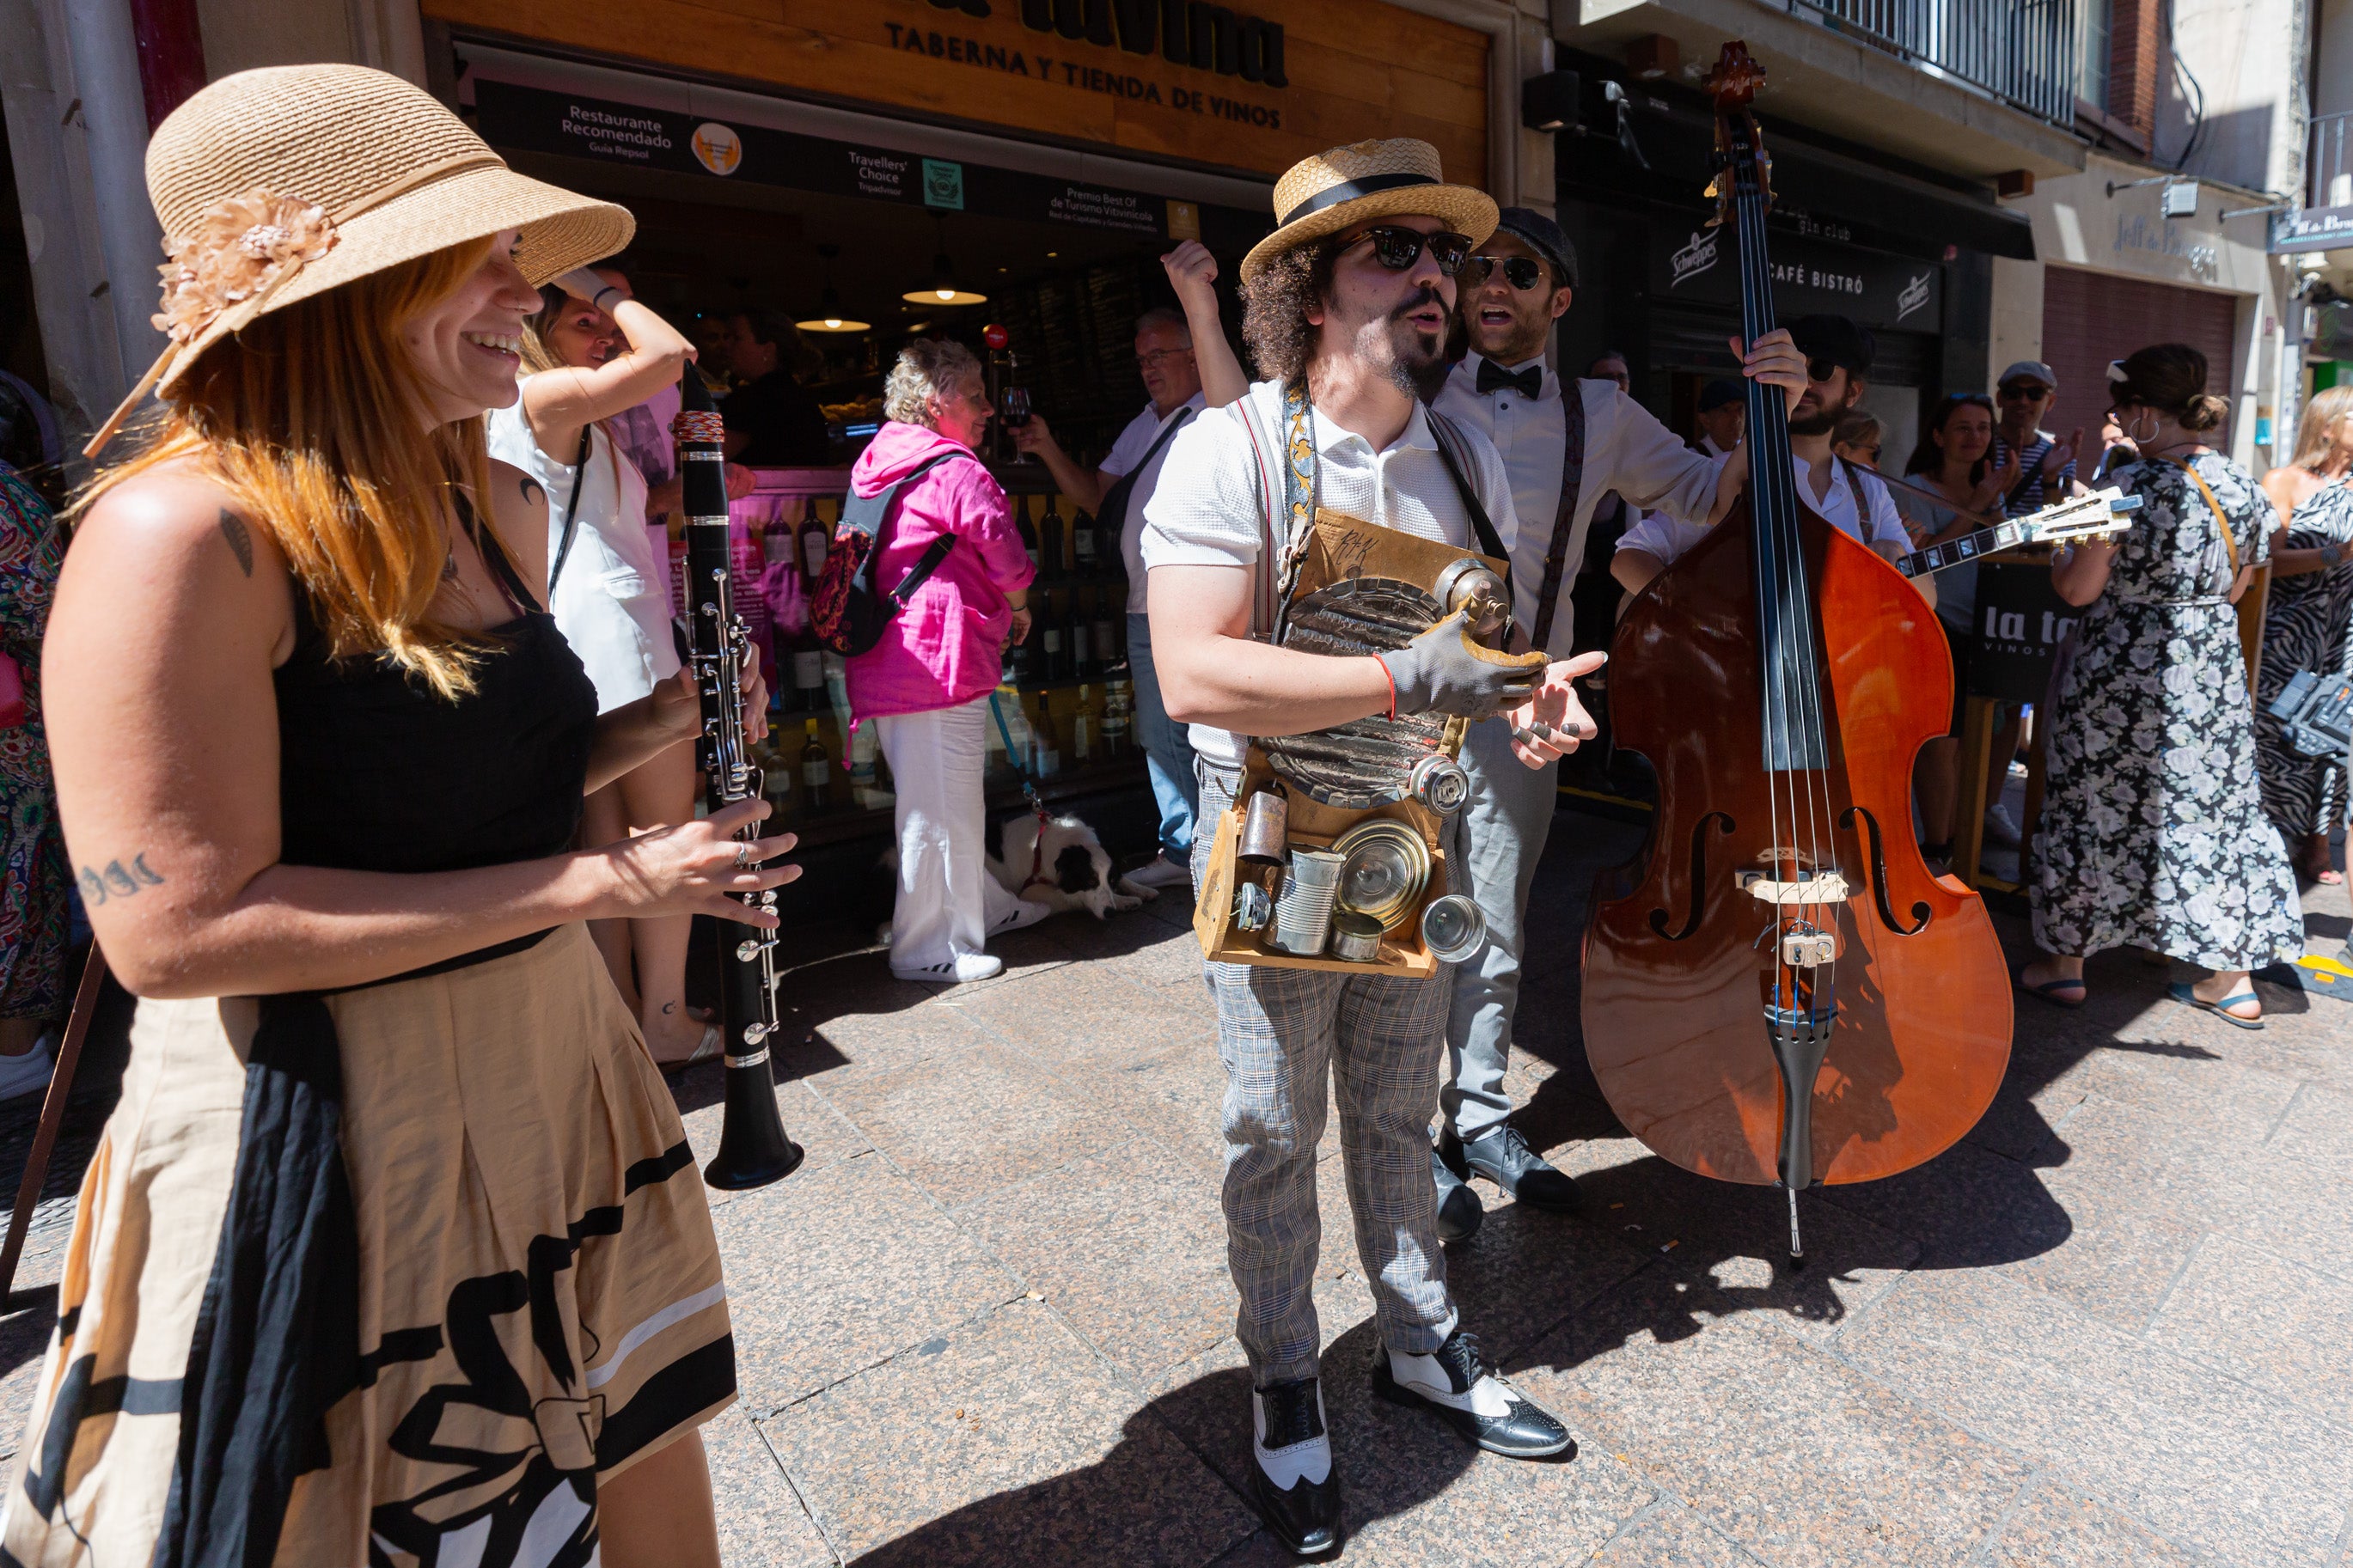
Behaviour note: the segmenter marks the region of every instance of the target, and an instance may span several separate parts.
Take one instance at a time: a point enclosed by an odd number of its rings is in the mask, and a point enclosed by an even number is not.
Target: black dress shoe
[[[1575,1441],[1565,1426],[1483,1364],[1474,1337],[1458,1328],[1432,1356],[1399,1355],[1385,1348],[1377,1351],[1373,1381],[1376,1393],[1394,1404],[1426,1406],[1480,1448],[1511,1458],[1535,1458],[1565,1454],[1574,1458]]]
[[[1436,1228],[1441,1243],[1466,1240],[1476,1234],[1483,1220],[1483,1205],[1478,1195],[1434,1148],[1432,1154],[1432,1167],[1437,1196]]]
[[[1451,1129],[1442,1130],[1438,1149],[1444,1163],[1466,1179],[1473,1174],[1484,1176],[1516,1201],[1550,1213],[1574,1213],[1581,1210],[1581,1194],[1572,1180],[1533,1152],[1519,1131],[1507,1123],[1468,1142],[1459,1139]]]
[[[1296,1555],[1314,1557],[1336,1548],[1340,1538],[1340,1490],[1333,1466],[1317,1379],[1306,1378],[1276,1384],[1252,1394],[1254,1437],[1249,1491],[1265,1523],[1283,1546]]]

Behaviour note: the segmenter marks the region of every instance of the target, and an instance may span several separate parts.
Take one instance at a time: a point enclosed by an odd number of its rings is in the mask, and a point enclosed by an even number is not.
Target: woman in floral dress
[[[0,654],[15,660],[22,679],[26,713],[22,723],[0,731],[0,1054],[14,1056],[27,1051],[63,1008],[61,991],[68,926],[67,873],[38,697],[40,644],[63,555],[58,531],[41,497],[5,463],[0,463]]]
[[[2342,752],[2310,757],[2290,744],[2287,724],[2269,710],[2298,671],[2311,670],[2325,679],[2353,674],[2353,485],[2341,478],[2308,494],[2295,508],[2292,521],[2274,536],[2271,551],[2272,576],[2255,709],[2257,752],[2264,808],[2307,877],[2332,885],[2343,879],[2331,867],[2329,836],[2333,825],[2346,819],[2347,761]]]
[[[2249,971],[2301,955],[2305,937],[2295,880],[2278,834],[2264,815],[2257,775],[2253,718],[2233,605],[2265,556],[2275,514],[2253,476],[2204,443],[2228,412],[2223,399],[2206,394],[2206,359],[2189,345],[2166,344],[2142,349],[2110,369],[2116,418],[2142,457],[2112,477],[2145,504],[2130,531],[2116,540],[2083,542],[2053,563],[2053,586],[2068,603],[2088,606],[2075,630],[2075,658],[2057,694],[2050,738],[2047,795],[2029,878],[2035,941],[2045,955],[2021,971],[2021,987],[2064,1007],[2083,1005],[2084,957],[2106,948],[2131,943],[2208,968],[2207,978],[2170,988],[2175,998],[2249,1029],[2262,1026]]]

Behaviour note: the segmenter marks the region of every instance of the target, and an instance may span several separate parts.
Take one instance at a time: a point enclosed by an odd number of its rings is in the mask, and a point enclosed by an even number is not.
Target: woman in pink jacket
[[[902,581],[936,537],[954,534],[956,543],[870,650],[847,661],[848,692],[855,720],[874,724],[894,782],[900,881],[892,930],[892,969],[902,979],[955,983],[988,978],[1003,963],[982,951],[989,935],[1031,923],[1050,911],[1006,892],[987,872],[984,773],[988,698],[1000,679],[1002,649],[1029,629],[1025,591],[1035,574],[1001,488],[974,454],[993,412],[978,360],[960,343],[918,339],[902,349],[884,388],[886,422],[854,466],[852,483],[857,494],[871,497],[944,452],[948,458],[906,485],[883,523],[873,583],[882,592]]]

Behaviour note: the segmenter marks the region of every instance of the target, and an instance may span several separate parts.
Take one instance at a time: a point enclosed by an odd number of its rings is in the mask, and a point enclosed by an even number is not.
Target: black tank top
[[[577,829],[597,704],[596,693],[579,659],[496,543],[460,500],[460,520],[520,616],[487,634],[496,643],[477,664],[475,692],[452,703],[383,653],[332,659],[302,592],[295,593],[297,647],[274,677],[280,724],[281,860],[285,864],[410,874],[470,868],[545,857],[570,847]]]

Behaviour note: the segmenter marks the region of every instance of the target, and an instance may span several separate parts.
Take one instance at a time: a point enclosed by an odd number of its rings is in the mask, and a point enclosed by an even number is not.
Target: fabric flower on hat
[[[333,224],[321,206],[298,197],[278,195],[262,187],[218,203],[204,214],[193,234],[167,237],[161,312],[152,319],[153,326],[182,344],[200,334],[223,310],[269,288],[290,267],[319,260],[337,243]]]

